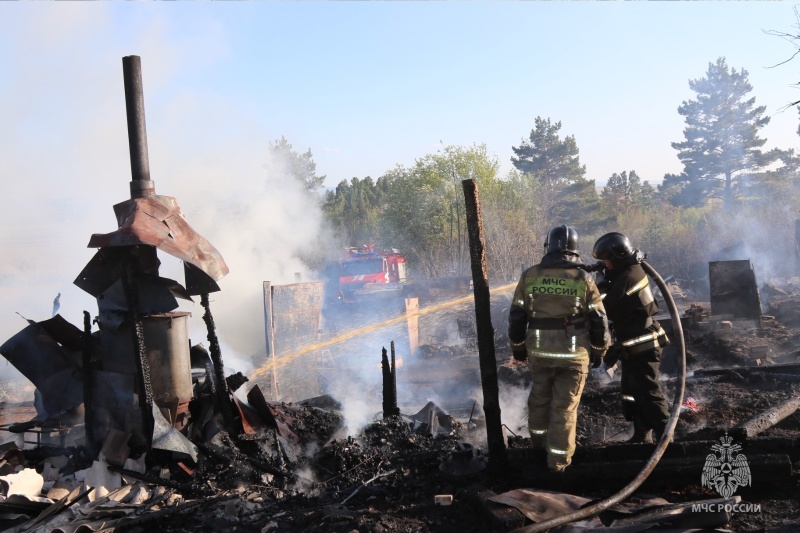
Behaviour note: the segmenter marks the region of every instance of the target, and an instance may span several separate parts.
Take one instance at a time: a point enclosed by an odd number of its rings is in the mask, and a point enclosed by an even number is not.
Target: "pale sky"
[[[71,94],[59,94],[60,77],[71,73],[79,83],[65,89],[89,91],[101,81],[105,91],[121,93],[121,56],[134,54],[142,57],[148,125],[153,130],[171,107],[188,98],[223,110],[229,119],[223,132],[197,123],[192,132],[209,137],[247,138],[263,145],[283,135],[299,150],[312,149],[319,173],[327,175],[329,187],[352,177],[379,176],[397,164],[406,165],[444,145],[485,143],[507,171],[512,147],[528,134],[537,115],[562,122],[562,135],[575,135],[588,177],[603,182],[611,173],[632,169],[653,182],[681,167],[669,142],[682,140],[683,121],[676,111],[682,100],[693,97],[687,80],[703,76],[709,63],[724,55],[731,67],[748,69],[757,104],[766,105],[773,122],[763,133],[771,146],[796,146],[798,117],[794,109],[777,115],[778,108],[799,95],[789,84],[799,80],[800,61],[768,70],[794,53],[791,45],[764,30],[792,31],[796,23],[791,2],[296,2],[44,3],[3,3],[0,7],[2,109],[13,105],[21,114],[11,118],[36,142],[48,144],[71,132],[63,114],[47,108],[93,103]],[[19,100],[42,94],[49,85],[48,103],[21,110]],[[124,140],[124,107],[113,110]]]
[[[127,198],[130,175],[121,57],[141,56],[151,171],[158,193],[177,197],[191,225],[220,249],[234,272],[247,273],[247,296],[259,296],[261,280],[286,281],[300,268],[291,257],[297,243],[310,239],[319,215],[292,200],[294,192],[268,180],[267,143],[284,135],[298,151],[310,150],[329,187],[352,177],[378,177],[398,164],[406,166],[446,145],[485,144],[507,173],[513,146],[528,136],[537,115],[562,123],[562,136],[574,135],[589,178],[602,183],[613,173],[633,170],[651,183],[682,169],[670,143],[682,140],[683,119],[676,111],[682,101],[694,97],[687,80],[704,77],[709,63],[724,55],[730,67],[747,70],[757,105],[765,105],[773,121],[762,133],[769,147],[799,147],[797,110],[777,111],[800,94],[791,84],[800,80],[800,59],[769,70],[795,53],[793,45],[764,31],[798,32],[791,2],[253,2],[0,2],[0,167],[4,189],[0,231],[0,342],[25,325],[13,312],[38,320],[49,318],[54,296],[62,291],[62,315],[80,326],[82,308],[91,310],[94,302],[71,284],[94,252],[85,248],[91,234],[116,230],[111,205]],[[287,260],[268,262],[283,253]]]

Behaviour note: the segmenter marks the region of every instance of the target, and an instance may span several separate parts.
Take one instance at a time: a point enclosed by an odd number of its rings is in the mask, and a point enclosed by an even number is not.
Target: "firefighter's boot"
[[[647,428],[641,417],[637,414],[633,419],[634,430],[633,434],[629,439],[624,442],[629,443],[642,443],[653,444],[653,433],[652,429]]]
[[[656,426],[653,430],[653,437],[656,442],[658,442],[661,438],[663,434],[666,430],[666,422],[662,423],[660,423],[656,425]],[[670,439],[670,442],[672,442],[672,439]]]

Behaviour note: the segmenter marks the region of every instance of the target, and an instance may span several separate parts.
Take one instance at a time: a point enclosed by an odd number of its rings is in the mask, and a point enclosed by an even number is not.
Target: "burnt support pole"
[[[382,348],[382,360],[381,364],[382,370],[382,406],[384,419],[399,415],[399,410],[397,406],[396,375],[395,360],[394,343],[392,340],[391,347],[391,364],[388,357],[386,348]]]
[[[216,332],[215,324],[211,313],[208,293],[201,294],[201,304],[204,309],[203,320],[207,329],[207,337],[210,347],[210,355],[213,363],[217,385],[215,391],[220,408],[226,424],[231,424],[234,418],[234,413],[231,405],[230,392],[225,376],[220,344]]]
[[[84,311],[84,335],[82,351],[82,356],[84,399],[84,428],[86,446],[90,455],[93,455],[96,448],[95,421],[93,403],[93,370],[91,361],[93,348],[91,332],[91,316],[88,311]]]
[[[390,345],[391,351],[391,378],[390,382],[391,390],[391,413],[395,416],[399,415],[400,413],[397,403],[397,389],[396,358],[394,341],[391,341]]]
[[[494,338],[494,330],[491,322],[490,305],[490,296],[487,271],[485,242],[483,232],[482,210],[475,180],[470,179],[461,181],[465,197],[466,216],[475,304],[476,328],[478,342],[479,362],[484,403],[483,407],[485,415],[490,469],[504,469],[507,464],[505,441],[503,437]]]

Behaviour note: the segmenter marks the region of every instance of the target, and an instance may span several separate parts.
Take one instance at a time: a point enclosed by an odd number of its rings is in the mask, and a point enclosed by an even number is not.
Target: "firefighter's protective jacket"
[[[600,293],[591,275],[577,266],[581,264],[580,256],[559,252],[551,252],[544,257],[541,263],[526,270],[517,285],[509,314],[509,338],[513,349],[525,344],[529,357],[534,357],[559,360],[588,358],[590,352],[602,357],[610,343],[607,318]]]
[[[658,306],[649,285],[649,279],[640,263],[605,270],[606,281],[600,282],[600,289],[605,293],[604,302],[609,320],[613,323],[616,345],[621,347],[621,399],[625,418],[634,422],[635,437],[642,437],[651,429],[655,430],[657,439],[663,432],[670,417],[669,408],[659,381],[659,372],[661,349],[667,342],[665,331],[652,317],[658,313]]]
[[[659,309],[649,285],[649,280],[641,264],[634,264],[620,268],[616,268],[604,271],[606,280],[600,284],[601,290],[605,292],[604,303],[609,320],[613,323],[616,341],[630,352],[634,352],[645,347],[652,347],[664,334],[664,330],[651,318],[657,314]]]

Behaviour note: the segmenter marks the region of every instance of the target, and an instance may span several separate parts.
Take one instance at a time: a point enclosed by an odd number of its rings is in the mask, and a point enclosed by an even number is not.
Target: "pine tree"
[[[511,147],[516,156],[512,158],[512,162],[516,168],[526,174],[532,175],[548,185],[552,186],[573,183],[584,179],[586,170],[585,165],[580,164],[578,148],[574,136],[567,136],[562,140],[559,135],[561,125],[560,121],[553,124],[549,118],[545,119],[538,116],[535,120],[535,127],[530,133],[528,141],[524,141],[517,147]]]
[[[679,193],[690,190],[693,196],[700,195],[699,201],[704,201],[712,197],[721,197],[726,208],[731,208],[734,202],[735,186],[740,179],[765,167],[775,160],[776,155],[772,152],[765,154],[760,150],[766,141],[758,136],[759,130],[770,122],[770,118],[764,115],[765,106],[755,107],[755,97],[747,98],[752,89],[748,79],[748,71],[728,68],[725,58],[720,58],[714,63],[710,63],[706,77],[689,81],[690,88],[697,93],[697,99],[683,102],[677,111],[685,117],[684,141],[672,143],[672,147],[679,151],[678,156],[684,165],[684,172],[679,175],[665,176],[664,189],[675,187],[680,191],[672,197],[674,202],[686,205],[691,199]]]

